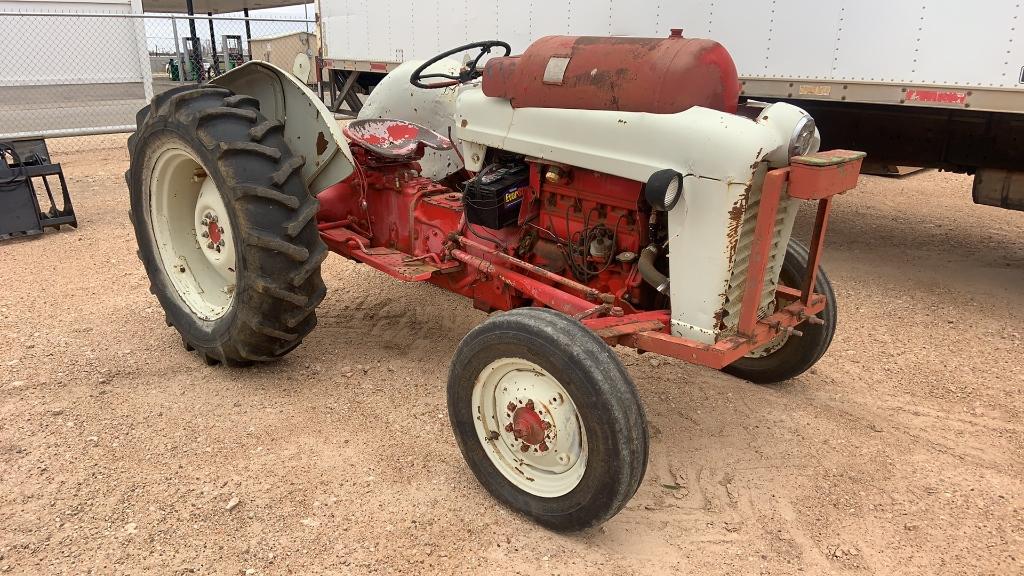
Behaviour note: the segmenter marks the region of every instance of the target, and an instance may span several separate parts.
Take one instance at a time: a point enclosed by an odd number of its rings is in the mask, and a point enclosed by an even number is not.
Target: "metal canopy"
[[[309,1],[297,0],[193,0],[195,14],[205,14],[210,13],[219,14],[237,12],[241,12],[245,9],[254,10],[307,4]],[[142,0],[143,11],[149,13],[187,13],[186,0]]]

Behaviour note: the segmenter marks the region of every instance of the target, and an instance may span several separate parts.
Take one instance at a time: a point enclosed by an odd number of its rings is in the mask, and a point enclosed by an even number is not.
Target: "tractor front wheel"
[[[826,306],[817,316],[824,323],[816,324],[804,323],[799,326],[802,336],[781,335],[772,342],[724,368],[723,372],[760,384],[769,384],[781,382],[796,377],[812,367],[824,354],[830,345],[836,330],[837,310],[834,292],[830,281],[824,270],[820,266],[817,272],[815,292],[826,297]],[[780,282],[791,287],[800,287],[807,274],[809,256],[808,247],[796,240],[792,240],[788,246],[780,275]],[[779,305],[788,305],[785,301]]]
[[[483,486],[501,502],[554,530],[577,530],[603,522],[617,513],[635,493],[644,475],[648,454],[648,436],[645,416],[633,382],[611,348],[578,321],[549,309],[526,308],[496,315],[470,332],[462,341],[451,364],[448,386],[448,411],[457,442],[469,466]]]
[[[327,253],[316,228],[317,200],[310,195],[302,177],[303,158],[292,154],[283,136],[283,125],[261,115],[258,100],[215,87],[192,86],[173,89],[160,95],[138,114],[138,131],[129,138],[131,165],[126,177],[130,192],[132,219],[142,261],[150,280],[151,289],[165,311],[167,322],[179,331],[186,350],[196,350],[207,363],[238,365],[277,359],[296,347],[316,324],[315,308],[326,294],[319,267]]]

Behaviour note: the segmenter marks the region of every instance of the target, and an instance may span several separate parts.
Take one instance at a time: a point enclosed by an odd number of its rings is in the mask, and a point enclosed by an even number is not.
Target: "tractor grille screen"
[[[478,225],[497,230],[517,223],[524,193],[529,181],[529,167],[524,164],[492,164],[479,173],[474,179],[468,182],[463,196],[468,222]]]
[[[747,274],[756,223],[761,197],[761,186],[756,186],[750,193],[745,209],[734,258],[732,274],[726,296],[725,312],[720,328],[727,333],[733,333],[738,323],[743,294],[746,288]],[[780,203],[776,217],[771,248],[764,279],[758,313],[758,317],[762,318],[772,311],[781,268],[785,255],[790,233],[799,203],[785,197]]]

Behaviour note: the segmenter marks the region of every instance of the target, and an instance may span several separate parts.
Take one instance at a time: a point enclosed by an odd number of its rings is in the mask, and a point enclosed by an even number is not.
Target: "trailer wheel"
[[[637,491],[646,469],[648,450],[647,423],[635,386],[613,350],[578,321],[550,309],[524,308],[494,316],[470,332],[461,342],[451,365],[447,392],[449,417],[461,452],[479,481],[497,500],[555,530],[577,530],[600,523],[615,515]]]
[[[131,197],[131,216],[142,260],[154,293],[165,311],[167,322],[180,332],[186,350],[195,349],[208,364],[242,365],[278,359],[299,345],[316,324],[315,308],[326,294],[319,267],[327,253],[314,222],[319,202],[309,194],[301,175],[302,157],[293,155],[283,137],[282,124],[263,117],[257,100],[219,88],[191,86],[174,89],[160,95],[138,114],[138,130],[129,140],[131,165],[126,175]]]
[[[818,362],[830,345],[836,330],[837,312],[835,297],[830,280],[824,270],[819,266],[815,290],[826,297],[826,307],[817,315],[825,324],[813,325],[805,322],[798,329],[804,334],[800,337],[781,335],[774,341],[722,369],[727,373],[760,384],[778,383],[798,376]],[[780,275],[780,282],[790,287],[798,287],[806,276],[809,257],[808,247],[796,240],[790,240]]]

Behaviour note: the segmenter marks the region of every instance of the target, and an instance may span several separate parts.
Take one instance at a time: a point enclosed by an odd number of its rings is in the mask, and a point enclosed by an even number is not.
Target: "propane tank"
[[[606,110],[658,113],[677,113],[696,106],[732,113],[736,113],[740,86],[735,65],[730,55],[722,45],[711,40],[684,38],[680,29],[674,29],[668,38],[595,37],[581,36],[548,36],[535,41],[519,56],[491,58],[484,69],[482,88],[486,96],[509,99],[513,108],[531,107]]]

